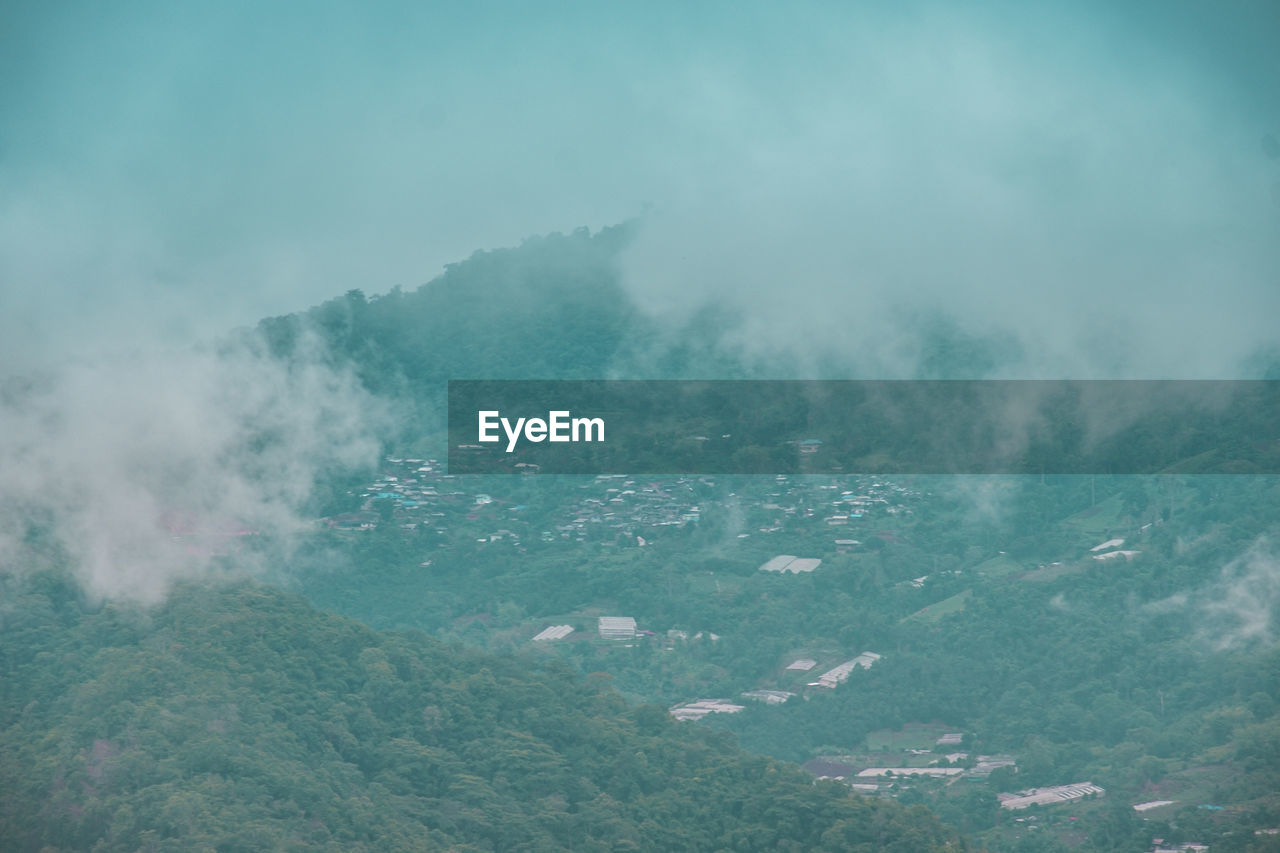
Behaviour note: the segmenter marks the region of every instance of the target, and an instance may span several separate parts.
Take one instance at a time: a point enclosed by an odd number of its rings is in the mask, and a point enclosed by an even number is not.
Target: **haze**
[[[644,228],[626,260],[626,279],[642,306],[674,321],[711,299],[742,310],[741,346],[764,354],[792,348],[848,355],[864,374],[910,375],[922,318],[944,316],[969,333],[1002,335],[1020,355],[1011,375],[1234,376],[1271,345],[1278,300],[1280,209],[1273,200],[1280,169],[1262,140],[1280,129],[1274,10],[1267,3],[1155,4],[983,4],[960,12],[947,4],[710,4],[607,8],[584,4],[380,4],[375,10],[336,4],[98,5],[83,3],[9,6],[0,33],[0,359],[16,369],[126,341],[181,341],[305,307],[358,286],[371,293],[420,284],[477,249],[511,245],[532,234],[606,225],[644,213]]]

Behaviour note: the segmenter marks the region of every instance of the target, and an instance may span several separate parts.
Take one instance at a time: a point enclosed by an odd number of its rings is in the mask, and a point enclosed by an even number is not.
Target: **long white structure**
[[[964,772],[964,768],[954,767],[911,767],[877,768],[865,768],[856,775],[860,777],[905,776],[931,776],[942,777],[959,775]]]
[[[1015,793],[1002,793],[997,795],[1001,806],[1006,809],[1023,809],[1035,804],[1044,805],[1065,802],[1082,798],[1089,795],[1105,795],[1104,789],[1089,782],[1083,782],[1068,785],[1031,789]]]
[[[820,676],[815,685],[829,688],[833,688],[847,679],[854,668],[859,667],[867,670],[877,661],[881,659],[881,655],[873,652],[865,651],[858,656],[837,666]]]
[[[572,633],[575,629],[569,625],[548,626],[531,639],[535,642],[560,640]]]
[[[760,566],[759,570],[780,573],[791,573],[795,574],[811,572],[821,564],[821,559],[813,558],[802,558],[786,554],[776,556]]]
[[[732,714],[741,712],[745,706],[731,703],[723,699],[702,699],[697,701],[674,707],[670,709],[670,714],[678,720],[696,720],[712,713],[727,713]]]
[[[599,617],[598,626],[599,635],[603,638],[610,639],[626,639],[633,638],[636,633],[636,620],[631,617]]]

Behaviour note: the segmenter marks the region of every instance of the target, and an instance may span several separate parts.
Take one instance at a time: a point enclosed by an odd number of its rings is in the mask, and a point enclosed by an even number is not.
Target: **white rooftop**
[[[1112,560],[1121,557],[1128,561],[1141,552],[1136,550],[1116,550],[1105,553],[1094,555],[1092,559],[1101,561]]]
[[[737,713],[743,710],[745,706],[734,704],[722,699],[702,699],[697,701],[674,707],[670,711],[671,715],[679,720],[694,720],[699,719],[711,713]]]
[[[549,641],[562,639],[570,634],[574,631],[574,627],[567,625],[548,626],[532,638],[532,641]]]
[[[1002,793],[997,796],[1001,806],[1006,809],[1020,809],[1039,804],[1053,804],[1078,799],[1091,794],[1105,794],[1104,789],[1089,782],[1027,790],[1016,794]]]
[[[796,694],[786,691],[762,689],[758,689],[741,693],[742,697],[766,703],[771,705],[784,703]]]
[[[838,684],[844,682],[855,667],[868,669],[877,661],[881,659],[880,654],[865,651],[856,657],[837,666],[820,676],[818,685],[833,688]]]
[[[636,628],[636,620],[632,617],[609,617],[599,617],[598,624],[599,631],[603,633],[608,632],[634,632]]]
[[[964,768],[954,767],[911,767],[877,768],[873,767],[862,770],[857,775],[861,777],[874,777],[890,775],[901,776],[921,775],[926,776],[950,776],[964,773]]]
[[[778,555],[760,566],[760,570],[782,573],[789,572],[795,574],[810,572],[817,568],[822,563],[821,559],[811,558],[802,558],[791,555]]]

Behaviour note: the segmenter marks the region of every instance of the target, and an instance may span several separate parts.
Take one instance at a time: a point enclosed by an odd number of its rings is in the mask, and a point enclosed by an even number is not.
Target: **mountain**
[[[439,462],[444,388],[448,378],[753,377],[805,375],[788,361],[756,362],[733,347],[736,318],[711,307],[665,329],[635,307],[617,273],[632,227],[535,238],[516,248],[477,253],[417,290],[368,297],[358,289],[302,313],[264,320],[254,332],[285,365],[338,365],[404,417],[376,469],[327,477],[304,514],[314,522],[291,550],[256,541],[215,557],[217,566],[254,556],[288,592],[248,583],[180,586],[162,607],[87,606],[76,589],[50,575],[3,578],[0,594],[0,838],[18,850],[139,849],[856,849],[1133,850],[1157,837],[1238,850],[1274,849],[1280,824],[1280,660],[1277,655],[1280,482],[1274,476],[1201,476],[1191,464],[1150,476],[876,477],[857,475],[656,478],[450,475]],[[983,375],[1017,354],[941,321],[921,322],[922,375]],[[1051,785],[1091,794],[1024,813],[1003,807],[1000,796]],[[714,696],[738,710],[677,725],[667,708]],[[641,629],[626,643],[596,635],[600,615],[631,615]],[[822,775],[867,772],[856,800],[839,784],[815,781],[785,762],[802,762]],[[802,575],[760,570],[780,555],[806,558]],[[547,626],[574,628],[564,641],[531,642]],[[855,375],[854,366],[830,363],[831,375]]]
[[[756,363],[731,347],[736,318],[708,307],[678,329],[662,329],[636,309],[619,281],[618,264],[633,225],[594,234],[551,235],[512,249],[477,254],[416,291],[369,298],[353,292],[302,314],[265,321],[261,328],[284,357],[315,331],[333,358],[352,367],[372,389],[417,408],[378,471],[333,493],[333,513],[373,521],[367,531],[333,530],[317,535],[292,576],[312,602],[380,627],[414,628],[491,652],[568,665],[584,676],[604,669],[630,702],[667,704],[766,690],[798,695],[782,705],[756,704],[694,724],[733,732],[747,748],[781,759],[866,767],[975,762],[979,752],[1012,757],[1017,767],[951,784],[894,779],[875,793],[906,803],[924,803],[972,839],[996,849],[1130,849],[1158,834],[1243,850],[1265,844],[1280,817],[1273,758],[1280,736],[1275,549],[1280,488],[1274,476],[1197,476],[1196,458],[1154,476],[961,477],[655,478],[451,477],[405,457],[436,452],[430,435],[446,378],[748,377],[805,375],[786,362]],[[921,377],[987,376],[1018,357],[1008,342],[963,334],[944,319],[921,317]],[[1084,801],[1047,814],[1038,834],[997,803],[996,794],[1087,780],[1106,788],[1106,802]],[[870,649],[885,657],[831,692],[808,686],[815,676],[786,670],[794,660],[812,658],[832,668]],[[629,613],[651,634],[626,647],[594,640],[595,616]],[[820,569],[796,578],[757,570],[778,553],[822,558]],[[1175,458],[1179,431],[1160,421],[1136,432],[1139,446]],[[556,623],[579,628],[568,642],[529,644],[531,636]],[[965,733],[964,749],[943,749],[919,733]],[[830,363],[830,375],[857,375],[855,366]],[[1131,806],[1173,800],[1149,814]]]

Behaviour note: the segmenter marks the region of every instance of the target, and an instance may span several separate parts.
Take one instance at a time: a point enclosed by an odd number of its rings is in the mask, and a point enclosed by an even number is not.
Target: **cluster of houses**
[[[972,761],[968,752],[958,752],[945,755],[925,766],[860,766],[840,757],[818,758],[805,763],[804,768],[819,778],[837,779],[862,792],[885,791],[907,780],[920,779],[940,779],[954,781],[965,779],[981,780],[989,776],[993,770],[1002,767],[1016,767],[1016,761],[1012,756],[978,755]],[[1088,781],[1070,784],[1030,789],[996,795],[1001,808],[1014,811],[1036,806],[1054,805],[1105,795],[1105,789]],[[947,744],[939,737],[938,745],[943,746],[959,741],[961,734],[945,735]],[[908,750],[912,755],[931,754],[931,750]]]
[[[573,504],[563,509],[563,521],[555,526],[554,537],[579,542],[605,537],[636,537],[638,546],[644,547],[645,541],[644,532],[651,537],[663,529],[682,528],[700,521],[704,496],[709,488],[714,486],[714,479],[685,477],[662,481],[640,481],[621,475],[601,475],[580,487],[584,494]]]
[[[538,506],[539,527],[524,522],[527,507],[500,494],[476,492],[476,479],[447,474],[437,459],[387,457],[380,476],[351,495],[359,502],[351,511],[323,519],[330,530],[367,531],[390,525],[405,530],[432,531],[442,536],[461,530],[481,544],[502,543],[524,551],[523,541],[647,545],[667,532],[698,524],[709,504],[730,501],[741,518],[737,538],[821,527],[841,528],[862,523],[870,517],[909,513],[920,493],[903,485],[880,481],[871,477],[849,478],[778,476],[738,494],[717,487],[716,479],[705,476],[655,480],[603,474],[586,480],[569,494],[557,492],[558,507]],[[791,557],[787,566],[767,569],[795,573],[811,571],[821,563],[817,558]],[[860,540],[842,529],[833,539],[830,548],[841,554],[859,548]],[[528,480],[512,484],[527,492]],[[486,481],[484,489],[495,490],[495,481]],[[553,523],[546,523],[549,508]]]
[[[731,494],[746,520],[737,537],[785,532],[822,523],[832,528],[858,523],[869,517],[912,513],[911,505],[922,496],[918,491],[898,484],[881,482],[870,477],[838,479],[777,475],[769,489],[757,495]],[[581,487],[585,493],[567,512],[555,531],[559,538],[585,542],[597,534],[656,535],[664,528],[679,528],[699,522],[707,503],[718,499],[714,477],[683,477],[660,481],[639,480],[622,475],[601,475]],[[843,534],[833,542],[838,553],[853,550],[861,542]],[[789,571],[809,571],[816,567],[816,559],[811,565],[798,564]],[[857,489],[844,488],[855,483]]]
[[[329,528],[339,530],[373,530],[389,519],[404,529],[415,529],[420,525],[446,516],[442,505],[454,503],[466,496],[451,488],[454,477],[443,473],[440,464],[435,459],[406,459],[393,457],[386,460],[385,472],[377,480],[366,484],[358,494],[360,505],[359,511],[332,516],[324,520]],[[439,529],[448,530],[447,524],[435,523]]]
[[[407,531],[427,526],[443,532],[449,530],[451,522],[484,520],[477,541],[519,543],[521,536],[539,535],[543,541],[566,540],[580,542],[590,539],[612,539],[619,536],[634,537],[641,546],[646,541],[638,532],[682,527],[699,522],[702,497],[715,482],[706,478],[687,478],[643,483],[618,475],[601,475],[581,485],[582,495],[555,510],[561,519],[551,530],[521,530],[519,511],[527,508],[497,495],[467,490],[474,480],[446,474],[436,459],[386,458],[383,474],[354,495],[360,501],[359,510],[325,518],[328,528],[340,530],[372,530],[390,522]]]
[[[833,529],[863,523],[870,518],[912,513],[912,505],[922,496],[918,491],[900,484],[885,482],[869,477],[832,479],[779,475],[774,478],[773,489],[765,493],[757,508],[753,533],[769,534],[787,531],[802,523],[820,522]],[[836,541],[837,551],[847,551],[861,544],[857,539],[842,534]]]
[[[670,710],[671,715],[680,720],[696,720],[712,713],[740,713],[746,706],[723,699],[700,699],[693,702],[675,705]],[[847,680],[854,668],[868,669],[883,656],[867,651],[834,667],[815,680],[806,685],[811,688],[832,689]],[[771,705],[783,704],[798,694],[786,690],[759,688],[740,693],[741,699]],[[807,672],[817,666],[816,661],[809,659],[797,659],[784,668],[784,672]]]

